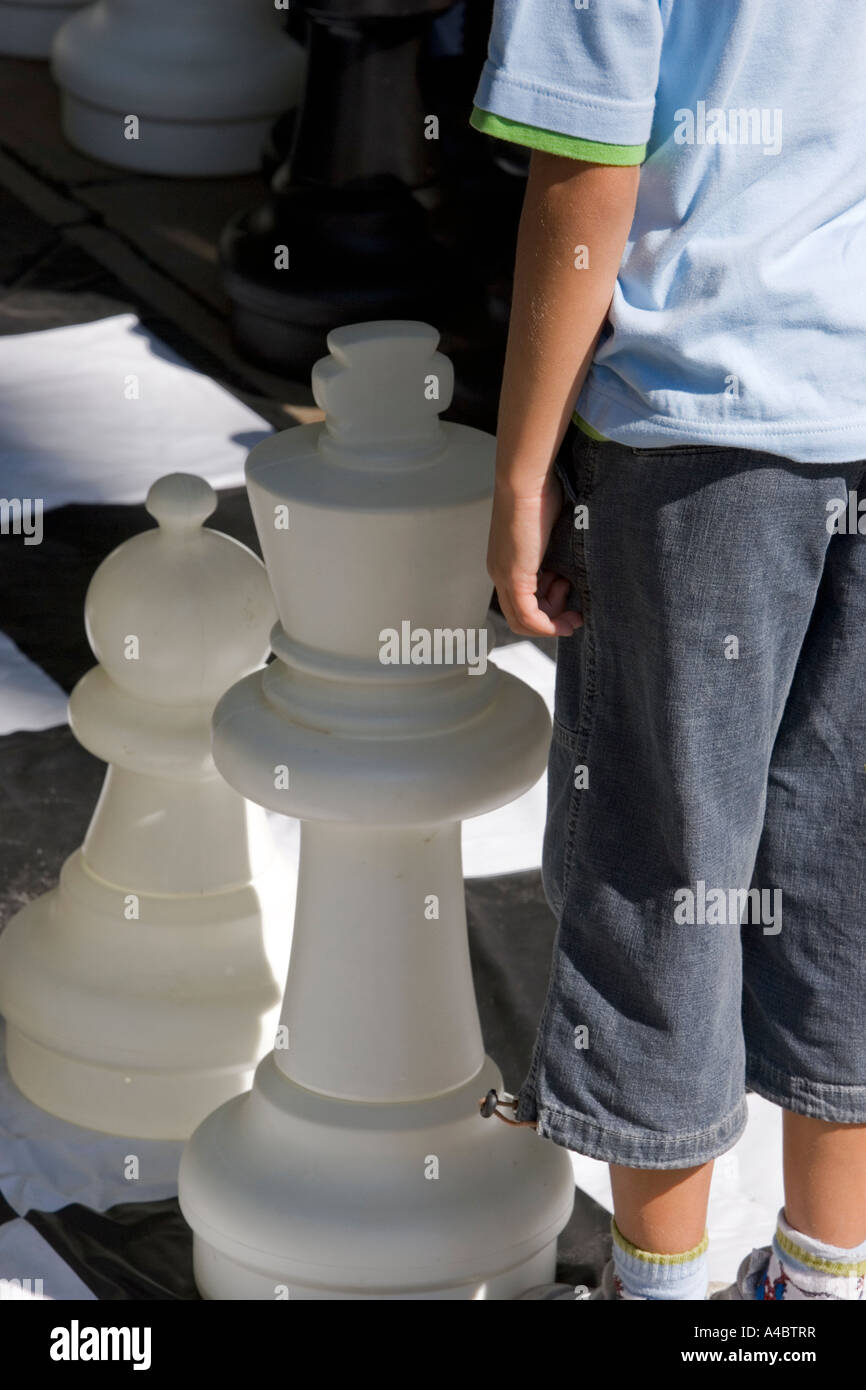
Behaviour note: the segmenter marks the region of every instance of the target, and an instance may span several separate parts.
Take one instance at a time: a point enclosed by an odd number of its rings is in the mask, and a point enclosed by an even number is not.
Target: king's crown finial
[[[441,435],[438,416],[451,403],[454,379],[452,362],[437,350],[439,334],[432,326],[420,322],[388,320],[351,325],[331,331],[327,340],[330,355],[317,361],[312,373],[313,395],[326,417],[327,438],[340,452],[363,453],[380,447],[387,451],[398,446],[410,452],[434,448]]]

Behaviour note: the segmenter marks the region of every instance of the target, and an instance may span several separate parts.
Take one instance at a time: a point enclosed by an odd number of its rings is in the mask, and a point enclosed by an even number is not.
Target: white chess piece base
[[[270,1056],[259,1066],[253,1091],[228,1103],[201,1125],[184,1151],[179,1184],[183,1211],[194,1230],[195,1280],[204,1298],[222,1300],[302,1300],[391,1299],[504,1300],[554,1276],[557,1236],[569,1217],[574,1196],[570,1168],[565,1152],[539,1140],[531,1129],[517,1130],[479,1116],[479,1098],[502,1083],[498,1069],[487,1057],[480,1072],[461,1088],[411,1104],[350,1105],[292,1084]],[[439,1176],[426,1176],[431,1158],[439,1159]]]
[[[62,121],[65,138],[76,148],[105,163],[142,172],[180,177],[220,177],[252,172],[257,168],[263,146],[274,119],[272,114],[260,119],[241,121],[162,121],[151,118],[142,124],[146,137],[127,141],[123,135],[123,113],[98,107],[69,93],[64,93],[62,99]]]
[[[286,899],[285,871],[282,867],[237,890],[216,895],[164,898],[143,896],[140,905],[146,923],[118,921],[118,892],[90,874],[79,851],[64,864],[58,887],[26,907],[8,925],[2,937],[3,995],[7,1021],[6,1052],[11,1079],[28,1098],[47,1112],[86,1128],[153,1139],[184,1139],[206,1114],[250,1085],[256,1060],[272,1040],[279,1009],[278,973],[285,956],[285,930],[278,911]],[[281,925],[263,942],[263,922]]]

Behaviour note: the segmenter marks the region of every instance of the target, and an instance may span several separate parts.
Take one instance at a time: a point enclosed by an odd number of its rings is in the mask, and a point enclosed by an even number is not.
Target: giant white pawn
[[[0,54],[33,59],[46,59],[50,57],[52,41],[60,25],[71,16],[74,10],[87,0],[0,0]]]
[[[279,913],[288,891],[261,810],[246,803],[217,773],[211,756],[210,717],[217,698],[233,680],[262,664],[274,611],[266,571],[251,551],[231,538],[201,526],[216,506],[216,493],[202,478],[173,473],[152,485],[146,505],[160,525],[123,543],[98,567],[89,587],[84,608],[88,637],[100,664],[78,681],[69,701],[69,719],[77,740],[110,766],[82,848],[66,859],[56,888],[23,909],[0,936],[0,1009],[7,1018],[7,1058],[13,1080],[31,1101],[70,1122],[111,1133],[160,1139],[183,1138],[210,1109],[248,1085],[255,1063],[272,1041],[288,942]]]
[[[327,422],[283,431],[255,447],[247,463],[248,492],[280,616],[271,641],[278,660],[227,691],[214,712],[214,757],[229,782],[250,799],[302,820],[297,912],[286,997],[275,1049],[259,1066],[251,1093],[223,1105],[200,1126],[183,1152],[179,1183],[181,1209],[193,1230],[197,1287],[210,1299],[507,1299],[553,1277],[557,1237],[573,1208],[573,1172],[565,1150],[479,1112],[480,1099],[503,1082],[497,1067],[484,1053],[468,953],[459,821],[499,807],[532,785],[544,769],[550,728],[545,704],[531,689],[485,660],[490,586],[484,563],[494,475],[494,440],[483,432],[437,419],[452,398],[453,372],[433,328],[416,322],[372,322],[334,330],[313,375],[314,394]]]
[[[53,43],[53,73],[61,90],[63,131],[70,143],[96,159],[141,172],[180,176],[232,175],[257,170],[263,143],[274,119],[298,101],[304,64],[303,49],[281,29],[283,16],[271,0],[97,0],[64,24]]]

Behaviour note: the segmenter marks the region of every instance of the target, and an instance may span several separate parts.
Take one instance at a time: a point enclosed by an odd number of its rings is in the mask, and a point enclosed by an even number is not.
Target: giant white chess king
[[[212,1299],[509,1299],[554,1275],[556,1241],[572,1210],[573,1180],[567,1153],[533,1132],[481,1117],[478,1102],[502,1077],[484,1051],[470,969],[461,863],[460,821],[505,804],[533,784],[544,769],[550,724],[544,702],[522,682],[466,655],[482,649],[491,586],[484,564],[494,476],[494,439],[480,431],[437,419],[450,402],[454,377],[434,329],[420,322],[352,324],[328,335],[330,354],[313,368],[313,388],[326,422],[285,430],[253,448],[247,463],[248,491],[279,616],[271,638],[276,661],[230,688],[214,710],[214,758],[222,774],[245,798],[302,820],[298,895],[287,989],[274,1051],[261,1062],[251,1091],[223,1105],[200,1125],[184,1151],[180,1175],[180,1206],[194,1233],[195,1273],[202,1296]]]

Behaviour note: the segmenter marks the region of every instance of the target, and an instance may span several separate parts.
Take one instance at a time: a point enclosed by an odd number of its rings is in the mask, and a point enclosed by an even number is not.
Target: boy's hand
[[[563,500],[562,488],[556,473],[551,469],[540,488],[521,496],[502,486],[496,486],[487,555],[487,570],[496,587],[501,608],[511,630],[517,635],[570,636],[582,623],[581,614],[565,607],[570,587],[569,580],[540,568],[552,529],[560,513]]]
[[[527,636],[570,636],[582,622],[581,615],[566,608],[570,586],[566,579],[541,568],[549,537],[562,505],[562,490],[553,465],[573,413],[615,290],[618,270],[634,214],[640,175],[639,166],[610,166],[533,151],[520,225],[508,339],[497,427],[496,481],[487,562],[505,618],[514,633]]]

